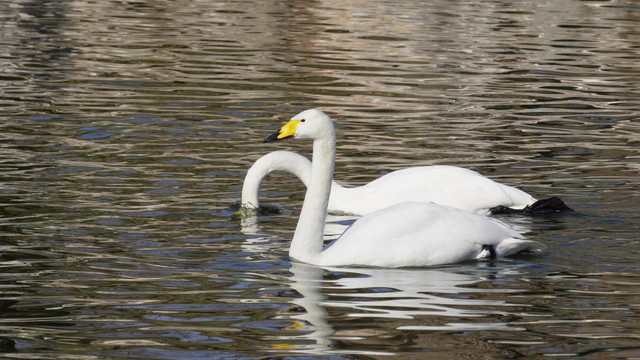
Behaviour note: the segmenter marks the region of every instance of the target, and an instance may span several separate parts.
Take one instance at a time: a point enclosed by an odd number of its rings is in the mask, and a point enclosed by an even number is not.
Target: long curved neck
[[[241,204],[244,206],[258,209],[260,205],[258,195],[260,186],[264,178],[269,173],[268,169],[257,165],[258,165],[258,161],[248,170],[244,180],[242,190],[242,195]]]
[[[265,155],[258,159],[249,169],[245,177],[242,190],[242,205],[254,208],[259,208],[259,189],[263,180],[269,173],[280,170],[290,172],[300,179],[307,186],[311,175],[311,162],[304,156],[288,151],[276,151]]]
[[[308,186],[300,216],[290,248],[289,255],[294,258],[314,264],[322,251],[324,228],[334,169],[335,153],[335,135],[331,137],[316,139],[313,144],[313,156],[310,182]]]

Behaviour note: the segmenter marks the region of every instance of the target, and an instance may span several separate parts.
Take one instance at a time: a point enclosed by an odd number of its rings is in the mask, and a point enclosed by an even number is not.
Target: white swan
[[[432,202],[479,214],[489,214],[496,211],[498,206],[507,211],[513,209],[513,212],[532,207],[538,200],[532,196],[518,189],[494,181],[474,171],[454,166],[436,165],[406,168],[389,173],[363,186],[350,188],[346,188],[334,181],[331,182],[331,193],[328,205],[329,213],[362,215],[403,202]],[[263,179],[270,173],[276,171],[285,171],[295,174],[307,187],[311,174],[311,163],[306,157],[290,151],[274,151],[259,158],[250,168],[245,176],[242,192],[242,206],[251,209],[260,207],[258,195]]]
[[[433,203],[403,203],[376,211],[359,219],[328,247],[323,250],[323,232],[331,188],[335,156],[335,132],[333,122],[329,116],[317,109],[311,109],[296,115],[277,132],[266,138],[266,143],[291,137],[313,139],[313,158],[310,179],[299,219],[288,254],[293,258],[316,265],[329,266],[359,265],[387,267],[426,266],[450,263],[486,257],[507,256],[525,250],[542,249],[541,243],[524,239],[514,230],[494,219]]]

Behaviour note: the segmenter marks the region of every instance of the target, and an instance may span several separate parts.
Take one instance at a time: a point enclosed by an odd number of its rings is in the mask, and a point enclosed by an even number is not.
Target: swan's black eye
[[[305,122],[305,119],[302,119],[299,121],[304,122]]]

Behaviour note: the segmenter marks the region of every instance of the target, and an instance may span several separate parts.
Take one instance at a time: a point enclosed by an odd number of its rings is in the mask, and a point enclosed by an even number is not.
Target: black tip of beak
[[[278,140],[278,136],[280,133],[280,131],[276,131],[276,132],[270,135],[263,140],[263,143],[274,142]]]

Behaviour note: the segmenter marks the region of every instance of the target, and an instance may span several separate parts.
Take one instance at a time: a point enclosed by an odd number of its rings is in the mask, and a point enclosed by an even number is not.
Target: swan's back
[[[527,249],[531,250],[542,247],[539,243],[523,239],[519,233],[501,222],[491,218],[432,203],[402,203],[370,214],[360,219],[344,232],[342,236],[322,252],[320,261],[321,265],[369,265],[385,267],[427,266],[459,262],[477,258],[483,251],[483,246],[492,246],[497,256],[507,256]]]
[[[536,201],[532,196],[518,189],[494,181],[474,171],[459,167],[438,165],[432,166],[415,167],[395,171],[385,175],[359,188],[347,189],[339,198],[331,199],[330,208],[342,208],[342,211],[358,214],[364,214],[396,204],[404,202],[433,202],[471,212],[486,214],[490,208],[501,205],[512,208],[521,208]]]

